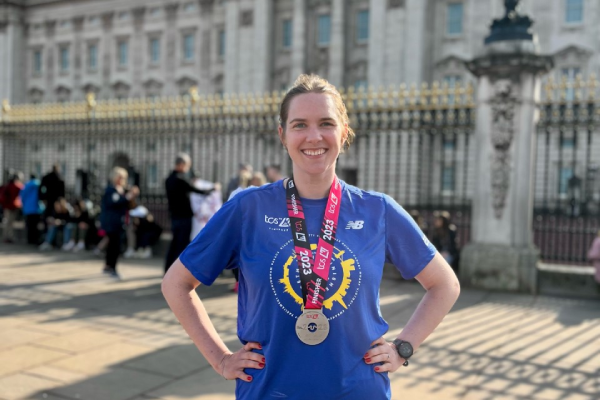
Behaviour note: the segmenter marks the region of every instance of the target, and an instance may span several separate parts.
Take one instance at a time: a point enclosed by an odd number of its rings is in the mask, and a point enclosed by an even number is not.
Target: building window
[[[583,0],[566,0],[565,7],[566,5],[565,14],[565,21],[568,23],[581,23],[583,20]]]
[[[561,167],[561,168],[559,172],[559,194],[562,195],[566,195],[568,190],[568,185],[569,181],[573,175],[573,171],[572,167]]]
[[[454,166],[444,166],[442,170],[442,192],[453,192],[455,187],[455,170]]]
[[[186,13],[194,11],[196,8],[194,3],[186,3],[183,8]]]
[[[122,67],[127,66],[128,62],[128,42],[125,40],[120,40],[118,43],[118,65]]]
[[[158,185],[158,170],[157,163],[152,163],[148,165],[147,170],[147,186],[150,187],[157,187]]]
[[[226,33],[224,29],[223,29],[219,31],[218,38],[218,54],[221,58],[225,56],[226,46]]]
[[[463,3],[451,3],[447,5],[447,34],[452,35],[458,35],[462,34],[463,16]]]
[[[183,39],[183,48],[184,60],[187,61],[193,61],[194,57],[194,35],[192,34],[186,34]]]
[[[35,50],[33,54],[33,69],[34,73],[39,74],[42,72],[42,51],[40,50]]]
[[[158,64],[160,60],[160,40],[157,38],[151,38],[150,41],[150,60],[152,64]]]
[[[292,21],[291,19],[287,19],[283,21],[283,48],[289,49],[292,45],[292,33],[293,35],[292,28]]]
[[[328,45],[330,42],[330,31],[331,23],[329,14],[319,15],[318,24],[318,45]]]
[[[561,148],[564,150],[574,149],[575,145],[575,139],[574,137],[570,137],[568,138],[562,138],[561,141]]]
[[[444,138],[443,141],[443,149],[446,150],[452,151],[455,150],[455,140],[452,138]]]
[[[574,67],[576,68],[563,68],[561,71],[561,81],[564,77],[567,82],[567,86],[565,94],[566,101],[573,101],[575,97],[575,92],[573,87],[573,83],[574,83],[577,77],[581,72],[580,68]]]
[[[88,47],[88,68],[91,70],[96,70],[97,68],[97,52],[98,48],[96,44],[90,44]]]
[[[462,80],[461,76],[459,75],[448,75],[444,77],[444,83],[447,85],[448,89],[448,104],[454,104],[455,100],[454,89],[458,86],[459,86]]]
[[[369,10],[359,10],[357,16],[357,41],[367,41],[369,38]]]
[[[62,72],[66,72],[69,70],[70,64],[69,53],[69,49],[67,46],[64,46],[60,47],[60,68]]]

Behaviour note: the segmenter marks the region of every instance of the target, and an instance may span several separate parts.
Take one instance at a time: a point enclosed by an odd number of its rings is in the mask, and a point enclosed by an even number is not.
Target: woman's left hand
[[[376,364],[374,370],[379,373],[386,372],[394,372],[403,364],[405,360],[401,358],[397,352],[395,346],[391,343],[389,343],[382,337],[372,343],[371,347],[364,356],[365,364]],[[380,366],[379,363],[383,363]]]

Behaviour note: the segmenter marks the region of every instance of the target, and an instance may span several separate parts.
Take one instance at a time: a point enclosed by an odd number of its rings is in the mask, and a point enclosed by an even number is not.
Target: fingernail
[[[248,381],[252,381],[252,377],[249,376],[247,379]]]
[[[365,357],[368,357],[368,353],[365,353]]]
[[[364,359],[367,361],[365,362],[371,362],[371,359],[369,358]]]
[[[379,367],[375,367],[375,371],[379,371]]]
[[[264,363],[259,363],[259,365],[262,369],[265,365]]]
[[[262,360],[263,364],[265,362],[265,358],[263,356]]]
[[[258,349],[262,349],[262,347],[259,343],[258,345]]]

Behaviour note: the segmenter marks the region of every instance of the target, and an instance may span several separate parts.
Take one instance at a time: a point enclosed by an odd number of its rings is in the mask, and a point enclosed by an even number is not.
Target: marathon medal
[[[315,256],[313,257],[301,201],[292,177],[286,182],[286,194],[288,211],[301,283],[303,303],[303,312],[296,322],[295,328],[298,338],[307,345],[316,345],[322,343],[327,337],[329,333],[329,321],[322,311],[323,303],[327,289],[327,284],[333,251],[341,201],[342,192],[339,180],[335,176],[329,194]]]

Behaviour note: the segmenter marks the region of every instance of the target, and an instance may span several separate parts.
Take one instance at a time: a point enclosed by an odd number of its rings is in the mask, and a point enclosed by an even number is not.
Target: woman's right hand
[[[241,349],[234,353],[225,354],[219,366],[218,372],[227,380],[232,380],[237,378],[247,382],[252,382],[252,377],[244,373],[244,369],[248,368],[259,369],[264,369],[266,360],[263,355],[252,351],[254,349],[262,350],[262,348],[260,344],[256,342],[247,342]]]

